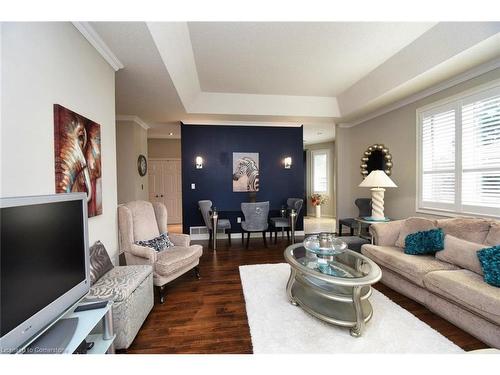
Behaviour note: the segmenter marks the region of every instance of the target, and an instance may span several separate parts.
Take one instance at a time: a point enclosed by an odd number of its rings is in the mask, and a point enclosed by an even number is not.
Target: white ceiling
[[[323,96],[329,97],[336,96],[432,27],[436,23],[340,22],[265,22],[193,22],[188,25],[199,80],[202,91],[274,95]]]
[[[335,122],[353,122],[444,80],[500,56],[500,22],[459,23],[338,23],[214,22],[210,23],[160,22],[156,23],[134,22],[90,22],[91,26],[109,49],[125,67],[116,73],[116,110],[119,115],[137,116],[150,125],[149,137],[180,138],[180,121],[187,123],[248,122],[258,124],[287,123],[297,126],[304,125],[304,141],[309,144],[332,140],[335,136]]]

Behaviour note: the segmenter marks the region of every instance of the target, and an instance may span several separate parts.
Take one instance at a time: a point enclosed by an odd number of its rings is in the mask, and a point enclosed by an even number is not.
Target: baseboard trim
[[[207,240],[209,239],[209,235],[207,234],[191,234],[190,236],[191,240]],[[262,238],[262,233],[260,232],[253,232],[249,234],[251,238]],[[231,233],[232,240],[236,238],[241,238],[241,232],[237,232],[235,233]],[[218,232],[218,237],[217,235],[218,240],[225,239],[227,239],[227,234],[219,233]],[[295,235],[298,236],[304,236],[304,231],[302,230],[300,231],[295,231]],[[280,231],[278,231],[279,235]],[[245,237],[246,239],[246,235],[245,233]]]

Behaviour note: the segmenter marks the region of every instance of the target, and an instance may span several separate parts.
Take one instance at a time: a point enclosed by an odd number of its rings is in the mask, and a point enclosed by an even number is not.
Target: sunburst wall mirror
[[[360,172],[364,179],[372,170],[383,170],[389,177],[392,172],[393,163],[392,156],[390,153],[388,148],[382,144],[373,144],[366,149],[361,159]]]

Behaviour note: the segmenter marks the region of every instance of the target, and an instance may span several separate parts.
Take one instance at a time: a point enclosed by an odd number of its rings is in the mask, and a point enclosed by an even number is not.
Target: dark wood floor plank
[[[200,262],[201,279],[197,280],[193,272],[189,272],[167,285],[167,300],[162,306],[157,302],[131,346],[125,353],[167,353],[172,354],[187,353],[218,354],[252,353],[252,346],[239,270],[240,265],[275,263],[284,263],[283,251],[287,245],[286,240],[278,240],[278,244],[269,244],[269,248],[264,248],[262,239],[252,238],[249,249],[245,249],[239,239],[235,238],[231,247],[222,239],[216,253],[207,247],[209,241],[194,241],[204,246],[204,253]],[[467,351],[476,349],[487,348],[485,344],[452,324],[436,315],[420,304],[379,283],[375,287],[389,298]]]

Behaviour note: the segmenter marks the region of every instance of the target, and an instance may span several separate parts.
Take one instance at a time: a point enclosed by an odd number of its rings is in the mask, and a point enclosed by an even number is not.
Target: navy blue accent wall
[[[249,194],[245,192],[232,192],[232,152],[259,152],[260,182],[256,201],[270,201],[271,215],[276,216],[288,197],[305,197],[305,189],[303,155],[303,127],[227,126],[201,125],[181,125],[182,160],[183,233],[189,233],[190,226],[203,226],[204,224],[197,201],[209,198],[221,213],[221,217],[230,218],[233,232],[240,232],[240,225],[236,223],[236,216],[243,216],[239,212],[242,202],[249,202]],[[202,169],[195,169],[195,156],[203,156],[204,164]],[[293,165],[290,169],[284,169],[283,158],[291,156]],[[297,222],[297,230],[303,230],[303,209]],[[196,190],[191,189],[191,183],[196,184]]]

